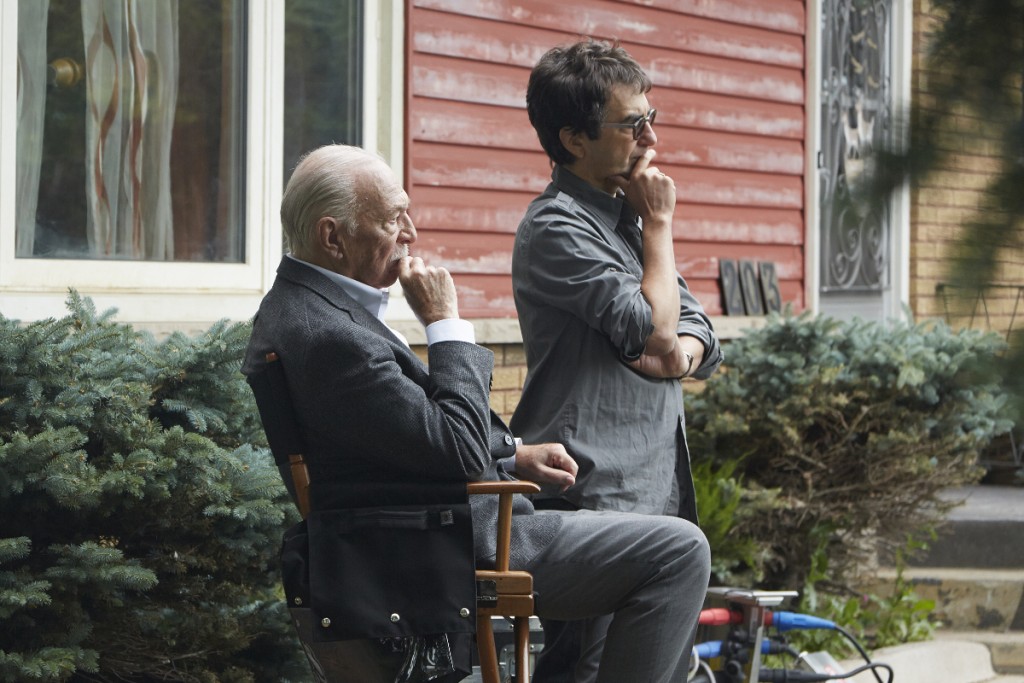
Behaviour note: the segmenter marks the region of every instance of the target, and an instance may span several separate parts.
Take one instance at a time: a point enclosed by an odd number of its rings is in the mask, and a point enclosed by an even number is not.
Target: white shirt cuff
[[[471,322],[467,320],[458,318],[450,318],[437,321],[427,326],[426,331],[428,345],[444,341],[459,341],[471,343],[475,343],[475,331]]]
[[[516,472],[516,458],[515,455],[499,460],[499,465],[506,473],[513,474]],[[515,437],[515,443],[517,448],[523,444],[522,438]]]

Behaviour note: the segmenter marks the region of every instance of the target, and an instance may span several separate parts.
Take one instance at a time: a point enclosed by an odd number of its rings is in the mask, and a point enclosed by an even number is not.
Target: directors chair
[[[509,570],[513,494],[539,492],[539,485],[524,481],[448,482],[436,483],[383,482],[372,486],[312,482],[303,456],[304,448],[281,361],[276,353],[268,353],[264,369],[248,377],[272,454],[287,488],[304,520],[286,532],[281,551],[283,580],[290,613],[314,675],[326,683],[400,683],[419,680],[454,681],[469,673],[470,646],[465,643],[475,634],[483,683],[501,683],[491,619],[495,615],[513,619],[515,683],[529,682],[529,618],[534,609],[533,578],[528,572]],[[499,495],[496,562],[494,570],[475,569],[468,495]],[[407,551],[401,563],[390,560],[396,547]]]

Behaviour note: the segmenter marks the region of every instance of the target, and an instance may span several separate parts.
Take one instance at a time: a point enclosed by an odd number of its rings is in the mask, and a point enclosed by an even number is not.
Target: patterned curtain
[[[42,152],[44,118],[46,105],[47,83],[46,41],[38,38],[45,35],[49,0],[39,0],[32,3],[22,3],[18,10],[17,109],[17,156],[18,160],[16,176],[16,256],[32,256],[34,244]]]
[[[81,0],[85,52],[87,97],[86,174],[89,249],[92,257],[168,260],[174,255],[170,176],[170,155],[179,69],[178,46],[178,3],[165,0]]]

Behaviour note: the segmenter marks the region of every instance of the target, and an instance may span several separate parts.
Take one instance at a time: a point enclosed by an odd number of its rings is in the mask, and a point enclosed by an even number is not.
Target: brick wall
[[[991,290],[981,303],[973,293],[939,285],[951,283],[950,260],[956,242],[965,235],[963,225],[971,219],[984,196],[986,186],[1000,166],[1000,143],[979,112],[963,109],[957,111],[951,126],[939,139],[940,147],[949,152],[941,169],[913,187],[911,195],[911,213],[910,304],[918,319],[937,317],[946,319],[956,327],[972,326],[1005,334],[1011,323],[1016,330],[1024,327],[1024,301],[1019,301],[1016,286],[1024,286],[1024,252],[1007,252],[995,279],[1008,287]],[[943,74],[929,70],[926,57],[931,33],[940,19],[930,0],[914,0],[914,53],[912,95],[916,104],[925,111],[936,106],[930,87],[940,78],[962,78],[964,74]]]
[[[493,374],[490,399],[492,409],[500,415],[508,423],[519,402],[527,371],[525,354],[522,344],[499,344],[487,346],[495,353],[495,366]]]
[[[491,408],[507,422],[510,420],[521,396],[522,388],[526,375],[526,357],[521,343],[484,345],[494,353],[495,359],[490,398]],[[414,351],[424,362],[428,362],[427,346],[415,344],[412,347]]]

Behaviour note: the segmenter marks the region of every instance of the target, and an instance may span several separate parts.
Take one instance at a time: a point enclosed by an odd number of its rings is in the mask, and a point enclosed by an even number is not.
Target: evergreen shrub
[[[725,472],[726,491],[738,488],[742,501],[729,507],[730,522],[716,521],[727,528],[731,544],[716,550],[715,582],[751,586],[749,579],[766,589],[802,589],[810,578],[840,591],[853,570],[878,548],[893,553],[907,547],[908,539],[927,540],[952,504],[937,495],[946,488],[977,481],[982,473],[977,464],[979,451],[995,436],[1011,428],[996,362],[1004,344],[996,335],[967,330],[955,332],[941,322],[903,323],[844,322],[808,314],[771,316],[763,328],[751,331],[726,346],[726,366],[688,401],[688,436],[696,467]],[[702,513],[720,503],[721,491],[704,485],[697,495]],[[827,557],[828,572],[811,565]]]
[[[71,293],[67,317],[23,324],[0,316],[0,681],[192,681],[208,683],[283,680],[306,672],[279,591],[276,558],[283,529],[297,517],[268,453],[255,407],[238,367],[250,332],[249,325],[220,323],[193,339],[177,333],[160,342],[112,320],[112,310],[98,316],[91,302]]]

